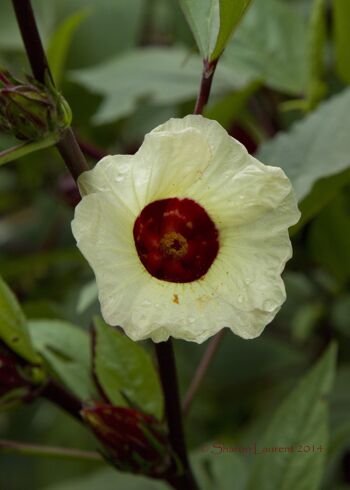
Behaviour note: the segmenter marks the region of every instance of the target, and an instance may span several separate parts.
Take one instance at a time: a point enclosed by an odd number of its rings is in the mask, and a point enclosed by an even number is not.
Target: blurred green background
[[[350,490],[350,295],[349,291],[350,263],[350,88],[350,10],[345,1],[324,2],[308,0],[253,0],[252,5],[229,45],[218,67],[206,115],[217,120],[264,162],[281,166],[293,181],[303,214],[301,222],[292,230],[294,254],[284,274],[288,298],[279,315],[258,340],[244,341],[228,333],[224,340],[186,420],[186,429],[191,450],[212,439],[229,444],[251,444],[258,439],[277,407],[332,339],[337,339],[339,348],[337,371],[330,399],[330,426],[327,453],[318,472],[323,489]],[[106,153],[134,153],[141,143],[144,134],[166,119],[192,112],[201,74],[201,60],[177,0],[33,0],[33,6],[55,78],[73,110],[73,127],[91,163]],[[0,168],[0,273],[17,295],[28,318],[59,318],[87,328],[92,314],[98,312],[98,305],[91,288],[92,272],[75,247],[70,228],[76,194],[56,150],[50,148]],[[104,488],[146,488],[146,483],[122,482],[101,464],[25,457],[0,453],[0,488],[6,490],[66,490]],[[46,401],[40,400],[11,412],[0,413],[0,438],[71,447],[95,449],[96,442],[80,425]],[[19,76],[29,71],[10,0],[0,0],[0,64]],[[175,345],[183,394],[206,346],[176,341]],[[248,456],[239,461],[232,457],[227,464],[232,476],[221,488],[239,488],[251,463]],[[14,142],[0,133],[0,148],[5,149]],[[66,483],[76,477],[76,483]]]

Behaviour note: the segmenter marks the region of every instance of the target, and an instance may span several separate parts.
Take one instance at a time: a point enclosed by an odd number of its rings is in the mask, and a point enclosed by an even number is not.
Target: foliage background
[[[304,217],[293,231],[294,256],[284,274],[289,299],[276,319],[258,340],[244,341],[228,333],[186,420],[189,445],[194,450],[209,440],[232,446],[257,442],[276,409],[333,338],[338,341],[338,363],[333,388],[329,397],[330,419],[326,456],[309,463],[295,482],[284,483],[283,488],[318,488],[344,490],[350,487],[350,363],[350,296],[348,288],[350,273],[350,219],[349,215],[350,149],[350,60],[347,54],[350,44],[350,13],[345,1],[327,2],[307,0],[255,0],[219,63],[206,116],[216,119],[266,163],[282,166],[294,183]],[[137,150],[145,133],[168,118],[192,112],[201,74],[201,60],[178,2],[171,0],[32,0],[54,75],[72,108],[74,116],[73,125],[80,139],[91,144],[95,153],[131,153]],[[59,318],[87,328],[92,314],[98,312],[90,269],[77,251],[69,228],[73,213],[66,191],[66,172],[55,149],[39,152],[0,169],[0,272],[17,295],[28,318]],[[98,464],[23,457],[0,454],[0,487],[9,490],[119,488],[140,488],[140,484]],[[47,402],[41,400],[10,413],[0,414],[0,433],[2,438],[73,447],[96,448],[94,439],[74,421]],[[18,74],[29,71],[9,0],[2,0],[0,20],[0,64]],[[228,455],[215,459],[211,471],[221,473],[221,488],[246,488],[246,476],[253,457]],[[175,342],[181,385],[183,393],[206,346]],[[303,398],[312,414],[318,399],[311,392],[321,381],[315,378],[304,386]],[[12,142],[0,133],[0,149],[8,147]],[[260,489],[278,488],[263,480]],[[313,481],[305,484],[308,471]],[[313,436],[320,436],[317,424]],[[194,458],[204,457],[201,450]]]

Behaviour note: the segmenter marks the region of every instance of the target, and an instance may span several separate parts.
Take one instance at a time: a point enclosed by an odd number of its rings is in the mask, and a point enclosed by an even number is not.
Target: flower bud
[[[46,86],[30,78],[25,82],[18,81],[6,71],[0,71],[0,130],[13,135],[18,139],[28,141],[33,141],[40,140],[53,133],[58,134],[70,124],[71,120],[71,111],[65,99],[50,85]]]
[[[98,403],[93,406],[84,408],[81,413],[84,420],[90,427],[106,449],[106,458],[120,470],[156,477],[162,477],[175,463],[172,454],[164,426],[155,418],[132,408],[116,407],[108,404]]]

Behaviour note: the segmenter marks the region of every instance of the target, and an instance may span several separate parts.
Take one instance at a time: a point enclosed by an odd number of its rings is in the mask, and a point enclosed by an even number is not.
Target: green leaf
[[[29,326],[35,347],[43,357],[47,363],[53,375],[55,376],[82,400],[96,399],[97,395],[96,389],[92,377],[92,365],[90,339],[88,335],[80,328],[65,322],[58,320],[48,320],[34,320],[29,322]]]
[[[93,280],[83,286],[80,292],[77,305],[77,313],[81,314],[82,313],[97,300],[98,296],[98,292],[96,282],[97,281]]]
[[[350,140],[349,135],[350,123],[347,123],[350,110],[350,89],[347,89],[323,103],[312,113],[301,121],[296,123],[288,132],[281,132],[276,137],[262,145],[258,152],[258,158],[265,163],[282,167],[291,180],[299,201],[306,197],[315,183],[318,179],[334,175],[347,169],[350,164]]]
[[[327,37],[326,14],[326,7],[325,0],[313,0],[309,32],[308,54],[309,78],[306,103],[308,110],[312,110],[325,95],[327,87],[323,80],[325,73],[325,50]]]
[[[221,61],[225,62],[232,68],[233,72],[240,73],[253,80],[260,80],[273,89],[292,94],[300,95],[306,89],[308,74],[306,45],[308,40],[308,30],[304,17],[289,5],[277,0],[255,0],[245,16],[232,41],[226,48]]]
[[[84,476],[50,486],[50,487],[45,490],[96,490],[98,489],[109,490],[172,490],[166,483],[141,476],[136,476],[126,473],[119,472],[114,469],[107,468]]]
[[[325,399],[329,394],[333,382],[335,366],[336,352],[335,345],[331,345],[321,359],[302,380],[277,410],[257,446],[257,451],[261,451],[265,448],[282,448],[293,447],[295,452],[283,452],[275,451],[264,454],[257,454],[251,469],[251,475],[248,483],[247,490],[270,490],[274,489],[285,490],[318,490],[323,471],[328,441],[328,404]]]
[[[204,109],[204,114],[207,118],[216,120],[224,127],[228,129],[232,122],[237,119],[242,112],[249,98],[260,88],[261,84],[259,81],[249,83],[243,90],[233,92]]]
[[[246,487],[246,483],[248,475],[248,470],[244,460],[239,454],[231,452],[221,452],[220,447],[234,447],[239,445],[236,443],[228,443],[226,444],[213,442],[213,443],[204,444],[201,451],[194,453],[191,457],[191,463],[193,467],[194,473],[200,485],[201,490],[210,490],[214,489],[219,490],[244,490]]]
[[[97,124],[109,123],[117,119],[130,114],[135,111],[140,100],[146,99],[155,104],[164,105],[183,102],[195,98],[198,91],[199,77],[202,67],[201,58],[196,55],[189,55],[185,49],[179,48],[149,47],[128,52],[96,67],[82,70],[76,70],[71,73],[71,78],[93,92],[103,95],[105,98],[93,120]],[[233,73],[231,69],[222,64],[218,69],[214,83],[214,94],[226,92],[244,85],[247,81],[247,77],[241,76],[239,72]]]
[[[47,54],[50,68],[55,82],[57,86],[61,85],[63,75],[67,56],[73,37],[77,29],[80,25],[87,17],[90,11],[84,10],[73,14],[63,21],[58,27],[50,39]]]
[[[40,362],[39,356],[35,353],[27,326],[26,319],[17,300],[14,295],[2,279],[0,277],[0,340],[4,342],[10,349],[29,362],[36,363]]]
[[[57,0],[57,7],[61,20],[77,12],[84,10],[88,11],[90,15],[78,28],[70,47],[67,63],[69,67],[79,68],[85,66],[92,66],[100,63],[135,46],[139,40],[143,26],[146,0]]]
[[[19,34],[18,27],[11,2],[7,1],[2,1],[1,4],[0,27],[0,46],[1,50],[11,51],[20,50],[24,51],[23,43],[20,35]],[[47,2],[47,0],[32,0],[32,5],[39,28],[40,33],[43,40],[45,42],[51,32],[55,19],[55,5],[52,5],[53,2]]]
[[[250,4],[251,0],[220,0],[220,27],[214,51],[210,55],[210,60],[215,60],[221,55],[232,35]]]
[[[101,386],[108,397],[115,406],[127,406],[126,398],[140,409],[160,419],[163,411],[163,399],[158,377],[151,359],[144,349],[114,328],[107,325],[101,319],[95,319],[96,331],[94,368],[96,375]]]
[[[346,283],[350,276],[350,201],[345,194],[340,194],[337,198],[320,213],[314,221],[311,226],[309,238],[309,245],[313,260],[320,263],[342,283]]]
[[[301,218],[297,224],[293,226],[290,230],[291,235],[297,232],[339,194],[339,193],[350,181],[350,168],[348,168],[344,171],[327,178],[322,178],[315,183],[311,191],[302,201],[299,206],[302,214]]]
[[[332,326],[342,334],[350,338],[350,325],[349,321],[350,315],[350,294],[346,294],[346,295],[336,298],[331,308],[331,322]]]
[[[350,35],[349,21],[350,15],[350,4],[349,0],[333,0],[332,4],[333,6],[333,22],[334,26],[333,30],[335,39],[336,63],[337,72],[341,79],[346,83],[350,84],[350,64],[349,57]]]
[[[249,4],[251,0],[179,0],[186,18],[190,26],[200,51],[204,59],[215,60],[220,56],[234,30],[238,24]]]

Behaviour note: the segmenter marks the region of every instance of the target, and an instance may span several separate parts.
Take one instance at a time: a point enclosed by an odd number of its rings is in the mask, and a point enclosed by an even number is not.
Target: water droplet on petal
[[[264,301],[263,305],[263,309],[267,311],[272,311],[274,310],[276,306],[274,302],[270,300],[265,300],[267,301]]]

